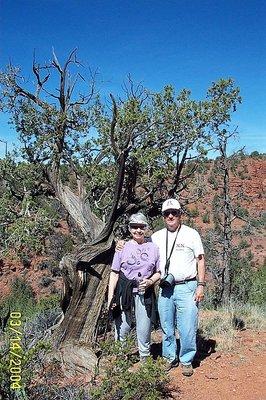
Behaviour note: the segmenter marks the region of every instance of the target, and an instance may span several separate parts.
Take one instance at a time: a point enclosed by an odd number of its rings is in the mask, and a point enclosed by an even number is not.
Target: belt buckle
[[[182,281],[178,281],[176,282],[177,286],[179,284],[183,284],[187,281],[185,280],[180,280]]]

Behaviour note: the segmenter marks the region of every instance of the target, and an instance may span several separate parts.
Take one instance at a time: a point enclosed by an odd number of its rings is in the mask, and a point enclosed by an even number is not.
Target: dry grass
[[[243,329],[252,329],[262,331],[266,329],[266,322],[265,313],[262,308],[257,306],[245,305],[233,304],[216,310],[205,310],[201,311],[200,324],[200,329],[201,335],[208,339],[215,339],[217,344],[217,350],[228,351],[233,350],[237,335],[237,331]]]

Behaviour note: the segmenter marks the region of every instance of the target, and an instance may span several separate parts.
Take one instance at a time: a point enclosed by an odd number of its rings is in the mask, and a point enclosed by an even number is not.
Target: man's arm
[[[197,261],[198,281],[198,286],[196,290],[195,297],[195,301],[198,302],[202,301],[204,299],[204,295],[205,277],[205,259],[203,254],[202,254],[197,257]]]
[[[122,251],[124,247],[126,242],[124,241],[126,240],[120,240],[122,239],[118,240],[116,244],[115,249],[116,252],[121,251]]]

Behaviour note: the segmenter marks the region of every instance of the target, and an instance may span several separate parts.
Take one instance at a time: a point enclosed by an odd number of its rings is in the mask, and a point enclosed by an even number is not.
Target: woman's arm
[[[109,281],[108,289],[108,293],[107,308],[109,309],[111,305],[114,294],[115,289],[118,281],[119,276],[119,272],[115,271],[111,271]]]
[[[156,272],[149,278],[145,278],[140,282],[139,286],[140,290],[142,290],[144,291],[149,287],[153,285],[159,280],[161,275],[160,272]]]
[[[160,260],[159,249],[157,245],[154,244],[154,246],[156,246],[155,251],[155,267],[153,275],[151,276],[147,279],[143,279],[143,280],[140,284],[140,288],[141,290],[145,290],[149,287],[155,284],[161,277],[160,264]]]

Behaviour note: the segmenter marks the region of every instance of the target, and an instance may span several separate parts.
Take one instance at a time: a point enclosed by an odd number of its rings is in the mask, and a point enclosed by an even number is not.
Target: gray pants
[[[147,314],[146,309],[144,303],[144,295],[134,294],[135,314],[136,323],[136,327],[138,346],[140,357],[146,357],[150,355],[150,348],[151,326],[151,321]],[[115,339],[121,341],[125,340],[127,334],[130,332],[132,323],[132,311],[128,311],[126,312],[122,312],[121,316],[115,319]]]

